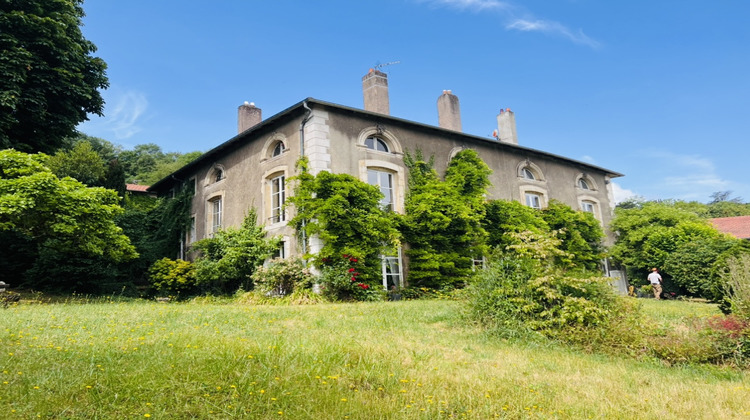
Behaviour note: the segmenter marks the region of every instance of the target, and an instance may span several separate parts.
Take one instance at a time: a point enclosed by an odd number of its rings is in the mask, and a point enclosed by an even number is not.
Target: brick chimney
[[[460,112],[459,101],[457,96],[452,94],[451,90],[443,90],[442,94],[437,101],[439,126],[446,129],[457,131],[462,131]]]
[[[362,84],[364,100],[364,109],[367,111],[376,112],[382,114],[389,115],[389,105],[388,86],[387,75],[379,70],[371,69],[362,79]]]
[[[260,108],[256,107],[254,103],[250,103],[246,102],[238,108],[238,134],[243,132],[248,129],[260,123],[262,119],[262,112]]]
[[[514,113],[508,107],[504,110],[501,110],[497,117],[498,128],[497,139],[502,142],[518,144],[518,140],[516,130],[516,126]]]

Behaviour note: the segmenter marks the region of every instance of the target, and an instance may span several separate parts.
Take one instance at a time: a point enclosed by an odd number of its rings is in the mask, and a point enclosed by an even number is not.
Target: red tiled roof
[[[127,191],[138,192],[146,192],[149,187],[148,185],[132,184],[126,184],[126,189]]]
[[[715,218],[710,220],[716,229],[724,233],[730,234],[741,239],[750,239],[750,216],[738,216],[736,217]]]

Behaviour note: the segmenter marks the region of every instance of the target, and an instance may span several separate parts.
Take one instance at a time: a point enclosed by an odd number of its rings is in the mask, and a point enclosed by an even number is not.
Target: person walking
[[[661,282],[662,284],[662,277],[658,272],[658,268],[652,268],[651,273],[648,275],[648,279],[651,284],[655,299],[659,300],[661,295],[662,289]]]

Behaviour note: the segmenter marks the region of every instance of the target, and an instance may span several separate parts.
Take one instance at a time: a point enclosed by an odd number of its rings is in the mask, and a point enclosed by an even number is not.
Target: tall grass
[[[750,379],[745,372],[708,367],[667,368],[658,363],[592,355],[537,344],[525,345],[491,339],[459,320],[459,303],[444,301],[411,301],[303,306],[256,306],[235,304],[112,302],[108,303],[17,306],[4,310],[0,340],[0,418],[157,418],[348,419],[523,418],[738,418],[750,415]]]

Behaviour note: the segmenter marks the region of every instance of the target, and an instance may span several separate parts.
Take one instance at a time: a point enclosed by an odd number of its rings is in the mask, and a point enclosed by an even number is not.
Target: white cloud
[[[612,182],[611,184],[612,188],[614,204],[617,204],[627,200],[627,199],[639,197],[640,196],[631,190],[621,187],[618,183]]]

